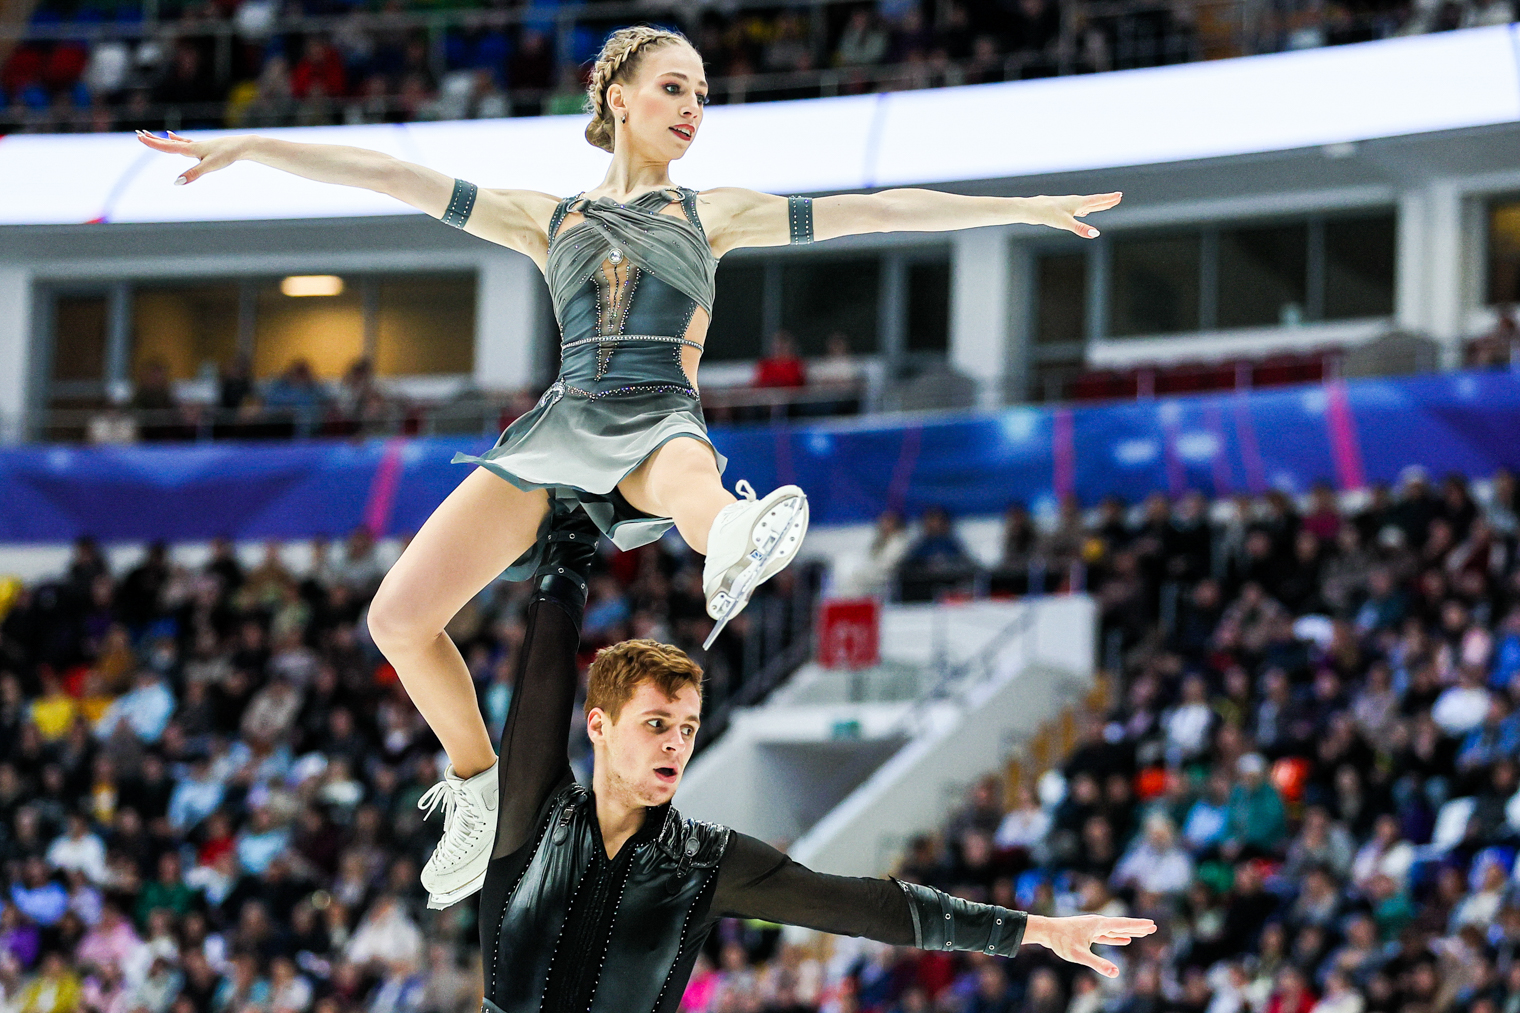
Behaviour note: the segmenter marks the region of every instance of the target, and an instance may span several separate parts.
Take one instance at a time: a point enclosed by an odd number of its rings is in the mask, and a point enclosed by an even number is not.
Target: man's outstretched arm
[[[750,917],[926,949],[972,950],[1012,957],[1025,942],[1043,945],[1068,961],[1084,964],[1112,978],[1119,969],[1090,950],[1093,944],[1121,945],[1156,930],[1154,923],[1146,919],[1083,916],[1050,918],[998,906],[967,901],[927,887],[891,879],[833,876],[812,871],[755,838],[735,832],[719,870],[719,879],[711,910],[714,916]]]

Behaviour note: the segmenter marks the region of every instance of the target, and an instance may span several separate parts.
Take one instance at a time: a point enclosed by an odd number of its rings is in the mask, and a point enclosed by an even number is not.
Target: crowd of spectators
[[[440,747],[365,631],[365,608],[399,548],[360,528],[337,544],[319,538],[306,547],[269,544],[259,559],[243,558],[223,539],[192,564],[156,543],[133,565],[115,570],[92,540],[80,539],[63,574],[34,584],[0,580],[0,1010],[15,1013],[470,1013],[479,1007],[481,980],[474,901],[430,912],[417,875],[441,832],[440,820],[425,821],[416,804],[444,769]],[[700,557],[660,544],[603,556],[594,573],[584,627],[583,662],[600,646],[638,635],[697,648],[711,627],[700,591]],[[510,701],[513,657],[521,641],[526,584],[495,582],[466,606],[448,628],[467,660],[489,729],[499,737]],[[773,580],[705,657],[711,699],[720,705],[744,673],[749,639],[799,591],[799,570]],[[582,776],[589,776],[589,745],[582,726],[567,745]]]
[[[982,777],[939,834],[913,840],[896,873],[965,896],[1044,914],[1126,913],[1155,919],[1159,933],[1105,953],[1122,971],[1107,980],[1031,945],[1013,960],[817,939],[757,923],[721,922],[686,989],[682,1007],[694,1013],[1508,1013],[1520,1007],[1520,529],[1514,476],[1501,470],[1475,489],[1457,475],[1435,484],[1414,467],[1397,484],[1348,499],[1323,486],[1300,499],[1278,492],[1211,503],[1200,495],[1066,505],[1051,519],[1009,510],[999,562],[973,591],[1001,593],[992,573],[1054,591],[1084,589],[1097,600],[1111,705],[1084,718],[1075,748],[1033,784]],[[337,549],[317,541],[302,573],[288,568],[276,546],[251,567],[219,542],[202,565],[178,565],[161,546],[119,575],[84,541],[60,578],[12,591],[0,629],[0,853],[8,880],[0,912],[0,992],[16,1013],[409,1013],[465,1011],[480,995],[472,904],[426,913],[416,872],[438,830],[422,823],[414,802],[439,775],[438,746],[363,633],[363,608],[389,561],[363,530]],[[659,546],[607,556],[593,583],[585,649],[633,634],[692,644],[705,633],[693,558]],[[489,728],[500,730],[520,624],[521,588],[497,583],[468,606],[449,628],[475,674]],[[886,577],[912,562],[973,556],[941,510],[913,529],[884,517],[872,552]],[[720,652],[708,665],[720,687],[725,663]],[[798,593],[780,577],[775,595]]]
[[[1221,38],[1206,37],[1190,7],[1144,0],[1088,7],[1049,0],[843,0],[810,8],[648,4],[635,16],[622,9],[562,17],[552,4],[434,2],[430,0],[159,0],[42,0],[21,40],[0,68],[0,116],[22,132],[55,132],[372,123],[580,112],[586,70],[606,32],[631,20],[649,20],[685,30],[708,61],[713,101],[724,103],[994,81],[1155,65],[1250,52],[1303,48],[1513,20],[1513,0],[1340,0],[1330,3],[1243,4],[1238,29],[1204,26]],[[294,19],[322,18],[320,30]],[[150,5],[154,28],[142,27]]]
[[[847,993],[818,1008],[895,1013],[930,1010],[1011,1013],[1506,1013],[1520,1006],[1520,565],[1514,476],[1501,470],[1475,491],[1458,475],[1435,484],[1411,467],[1394,490],[1376,486],[1350,506],[1325,486],[1300,501],[1280,493],[1213,503],[1192,494],[1175,503],[1156,493],[1136,507],[1110,498],[1089,512],[1072,503],[1047,525],[1031,525],[1021,508],[1009,511],[1003,564],[1022,571],[1034,557],[1066,587],[1082,582],[1099,604],[1112,703],[1084,717],[1074,749],[1033,784],[983,777],[940,833],[913,840],[897,872],[962,896],[1050,915],[1098,913],[1152,917],[1161,931],[1103,954],[1121,965],[1120,977],[1108,980],[1032,946],[1013,959],[870,947],[819,978],[821,992]],[[916,539],[894,518],[882,522],[880,542],[895,542],[908,557],[952,552],[960,542],[943,512],[926,518]]]
[[[295,357],[280,374],[261,381],[255,380],[248,357],[239,355],[223,366],[216,380],[213,401],[201,401],[179,397],[163,360],[149,359],[139,370],[130,398],[118,405],[90,412],[83,435],[89,443],[190,440],[209,438],[276,439],[414,434],[421,429],[420,407],[379,385],[370,358],[355,359],[336,382],[319,381],[307,359]],[[533,403],[522,397],[470,420],[475,430],[507,422]]]

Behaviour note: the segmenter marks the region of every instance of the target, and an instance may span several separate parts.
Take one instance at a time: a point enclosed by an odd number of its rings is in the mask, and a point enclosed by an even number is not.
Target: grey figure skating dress
[[[697,215],[694,190],[673,188],[646,192],[624,204],[577,195],[559,202],[549,224],[546,275],[562,339],[560,374],[534,408],[508,426],[492,449],[479,457],[457,453],[453,462],[478,464],[523,490],[546,489],[552,498],[578,502],[619,548],[628,549],[657,540],[674,521],[637,512],[617,491],[617,484],[672,438],[690,437],[712,447],[702,414],[698,391],[682,366],[682,348],[702,346],[687,336],[698,307],[711,317],[716,263]],[[507,579],[525,579],[538,564],[543,539],[507,571]],[[464,212],[443,220],[461,227],[474,200],[472,191],[456,200]],[[580,212],[584,219],[560,231],[566,214]],[[682,215],[663,213],[679,200]],[[720,473],[727,460],[713,448]]]

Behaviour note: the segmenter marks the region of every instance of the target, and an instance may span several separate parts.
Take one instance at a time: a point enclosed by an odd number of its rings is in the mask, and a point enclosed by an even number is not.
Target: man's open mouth
[[[655,768],[656,775],[663,781],[671,782],[675,780],[678,772],[676,768],[669,766]]]

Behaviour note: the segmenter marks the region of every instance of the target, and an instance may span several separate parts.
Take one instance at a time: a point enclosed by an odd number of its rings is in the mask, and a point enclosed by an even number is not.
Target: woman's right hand
[[[174,180],[175,185],[184,185],[207,173],[223,168],[243,157],[249,136],[220,137],[203,141],[192,141],[172,131],[167,131],[168,137],[161,137],[139,129],[136,136],[141,142],[157,151],[197,158],[198,162]]]

